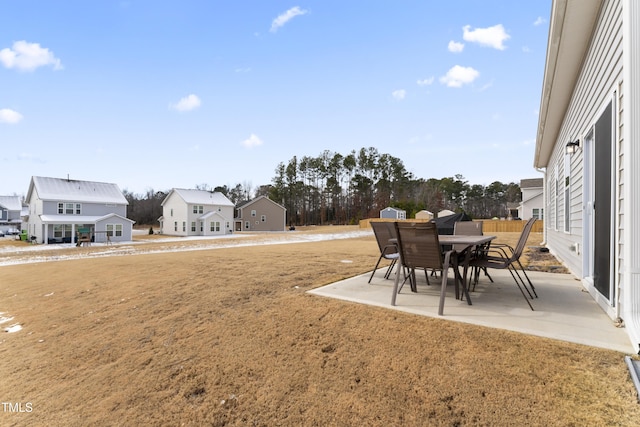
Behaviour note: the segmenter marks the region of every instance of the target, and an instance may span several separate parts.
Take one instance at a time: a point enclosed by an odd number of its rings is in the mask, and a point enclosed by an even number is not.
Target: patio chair
[[[443,315],[444,304],[449,268],[454,267],[456,294],[458,294],[458,276],[457,253],[453,250],[447,251],[443,254],[439,240],[437,228],[434,223],[410,223],[394,222],[398,249],[400,256],[400,267],[405,267],[410,270],[410,274],[414,277],[416,269],[440,270],[442,278],[438,314]],[[391,305],[396,305],[396,297],[399,289],[400,274],[396,274],[392,297]],[[465,286],[463,286],[469,304],[470,300]]]
[[[475,235],[479,236],[483,235],[483,221],[459,221],[454,224],[454,235]],[[474,267],[472,273],[470,280],[476,281],[480,270],[482,270],[493,284],[493,280],[488,273],[486,268],[482,268]],[[478,256],[479,251],[486,251],[490,244],[489,242],[487,245],[481,248],[473,248],[470,253],[470,260]],[[460,253],[466,250],[466,246],[457,244],[459,245],[453,245],[453,249]],[[465,270],[464,277],[466,278],[467,273]]]
[[[535,291],[535,288],[520,261],[521,256],[532,228],[536,220],[535,218],[531,218],[525,225],[517,243],[515,248],[505,244],[492,244],[476,258],[470,261],[470,266],[474,268],[482,268],[507,269],[510,273],[523,296],[532,310],[534,310],[529,300],[538,297]],[[528,283],[529,287],[520,274],[519,270],[522,272]],[[477,275],[475,279],[477,283]]]
[[[398,260],[399,256],[396,244],[390,242],[390,239],[395,238],[395,230],[392,222],[371,221],[371,225],[380,251],[380,255],[368,282],[370,283],[382,259],[385,259],[391,261],[385,273],[384,278],[388,279],[394,266]]]

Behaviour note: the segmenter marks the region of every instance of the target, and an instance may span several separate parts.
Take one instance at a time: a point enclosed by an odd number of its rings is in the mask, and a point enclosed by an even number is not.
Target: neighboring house
[[[97,182],[33,176],[25,199],[30,208],[26,220],[29,236],[38,243],[74,243],[79,229],[88,229],[94,242],[121,241],[131,241],[133,221],[125,217],[128,203],[116,184]]]
[[[431,212],[427,210],[421,210],[415,214],[415,219],[419,219],[430,220],[434,218],[434,214]]]
[[[406,218],[406,212],[407,211],[390,207],[389,207],[386,208],[380,211],[380,218],[384,218],[400,220],[405,220]]]
[[[543,188],[544,182],[543,178],[535,178],[531,179],[524,179],[520,181],[521,197],[521,201],[517,209],[517,217],[523,220],[528,220],[533,217],[542,220],[544,217],[544,209]]]
[[[21,229],[22,222],[21,218],[23,206],[19,196],[0,196],[0,232],[8,232]]]
[[[550,26],[534,160],[534,166],[544,171],[545,226],[544,230],[546,244],[550,251],[568,267],[611,319],[621,318],[635,350],[640,350],[640,214],[640,100],[640,2],[625,0],[554,0],[552,4]]]
[[[231,223],[233,217],[234,205],[223,193],[203,190],[173,188],[162,201],[163,215],[159,218],[160,226],[160,232],[167,235],[182,236],[207,236],[228,234],[232,232]]]
[[[286,210],[284,207],[265,196],[261,196],[252,200],[239,205],[236,209],[235,222],[235,227],[236,231],[284,231],[286,226]]]

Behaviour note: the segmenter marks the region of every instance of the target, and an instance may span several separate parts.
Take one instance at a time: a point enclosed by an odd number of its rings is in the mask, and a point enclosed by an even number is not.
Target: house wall
[[[36,237],[36,242],[43,242],[44,236],[43,230],[42,223],[39,216],[43,213],[43,201],[37,198],[36,192],[33,192],[30,199],[27,202],[29,206],[29,220],[27,225],[29,237]]]
[[[227,213],[234,208],[224,207],[218,212],[216,207],[216,213],[212,215],[208,216],[202,221],[204,222],[203,231],[202,235],[207,236],[221,235],[228,234],[232,232],[233,223],[227,215],[223,216],[223,213]],[[220,224],[219,231],[216,229],[215,224],[217,222]],[[212,232],[212,223],[214,223],[214,229]]]
[[[585,188],[584,153],[580,151],[572,156],[565,155],[566,142],[577,139],[584,140],[609,102],[614,101],[614,119],[620,127],[623,123],[620,102],[623,96],[622,4],[621,0],[604,0],[595,30],[570,102],[567,108],[554,150],[547,168],[545,222],[546,226],[547,246],[577,277],[584,277],[581,246],[583,242],[583,229],[585,210],[590,207],[585,206],[583,195]],[[623,201],[620,196],[620,189],[623,183],[620,177],[623,171],[620,167],[621,162],[617,161],[613,171],[617,187],[614,189],[620,204],[616,206],[615,230],[614,235],[619,236]],[[569,181],[569,230],[565,232],[565,180],[568,175]],[[621,147],[622,142],[617,135],[614,139],[614,149],[619,156],[623,151]],[[575,244],[579,244],[577,252]],[[621,248],[616,248],[618,254]]]
[[[120,205],[100,203],[77,202],[67,201],[42,201],[42,214],[51,215],[58,215],[58,203],[81,203],[81,215],[92,216],[101,216],[113,213],[121,216],[126,217],[127,205]],[[71,218],[73,215],[69,215]]]
[[[133,228],[130,220],[116,216],[112,216],[104,220],[96,222],[95,228],[94,241],[97,242],[107,242],[107,234],[101,231],[107,231],[107,225],[113,225],[115,230],[117,224],[122,226],[122,236],[117,236],[115,232],[113,236],[109,237],[111,242],[115,242],[132,241],[132,230]]]
[[[236,218],[236,221],[242,221],[242,231],[284,231],[286,226],[286,212],[284,208],[267,198],[262,197],[257,199],[241,208],[241,218]],[[249,228],[247,229],[245,224],[248,220]],[[255,209],[255,216],[251,215]],[[263,222],[262,215],[266,216]]]
[[[187,204],[186,214],[187,227],[187,231],[186,235],[195,236],[214,234],[225,234],[231,232],[232,228],[231,218],[233,217],[234,206],[203,205],[197,204]],[[211,220],[216,221],[221,221],[221,233],[213,233],[209,232]],[[223,218],[199,220],[202,216],[211,212],[215,212]],[[194,205],[203,206],[203,210],[202,213],[194,213],[193,211]],[[196,226],[195,231],[191,228],[194,221]],[[202,226],[202,232],[201,229],[201,222]]]
[[[538,189],[535,191],[529,191],[525,192],[523,189],[523,201],[524,201],[519,210],[519,219],[527,220],[533,217],[533,209],[543,209],[544,205],[544,201],[542,191],[542,189]]]
[[[163,234],[179,236],[187,236],[190,228],[189,217],[187,212],[188,206],[182,198],[178,194],[174,192],[170,196],[164,203],[163,208],[164,225],[162,230]],[[183,223],[185,224],[184,231],[183,230]]]

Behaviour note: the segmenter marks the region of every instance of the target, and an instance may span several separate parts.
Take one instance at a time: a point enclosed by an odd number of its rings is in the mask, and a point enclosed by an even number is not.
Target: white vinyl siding
[[[622,3],[614,0],[604,0],[598,22],[570,101],[565,114],[548,167],[547,192],[548,196],[546,217],[548,223],[546,240],[548,246],[576,276],[583,277],[581,253],[575,251],[575,244],[582,245],[583,239],[583,221],[585,205],[583,196],[585,171],[583,162],[584,154],[581,148],[569,160],[569,181],[568,204],[564,203],[565,195],[564,180],[564,160],[566,143],[579,138],[584,149],[583,140],[593,128],[604,107],[613,100],[614,93],[619,90],[619,84],[622,80]],[[614,169],[612,180],[616,183],[620,170]],[[567,226],[570,232],[565,232],[564,217],[569,219]],[[615,220],[616,228],[621,223],[618,216]],[[569,211],[565,217],[565,206],[568,206]],[[618,115],[616,114],[613,121],[617,123]],[[614,150],[618,149],[614,143]],[[617,213],[620,206],[616,206]],[[619,103],[615,100],[614,106]]]

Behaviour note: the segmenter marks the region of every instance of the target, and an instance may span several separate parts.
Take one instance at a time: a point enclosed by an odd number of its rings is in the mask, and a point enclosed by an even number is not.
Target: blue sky
[[[0,0],[0,195],[25,194],[32,175],[112,182],[133,193],[174,188],[244,184],[254,187],[271,182],[278,164],[303,155],[316,156],[324,150],[345,154],[363,147],[372,147],[401,159],[414,176],[427,179],[463,175],[472,185],[542,176],[532,167],[551,0],[462,0],[282,1],[278,0],[176,1],[35,1]]]

